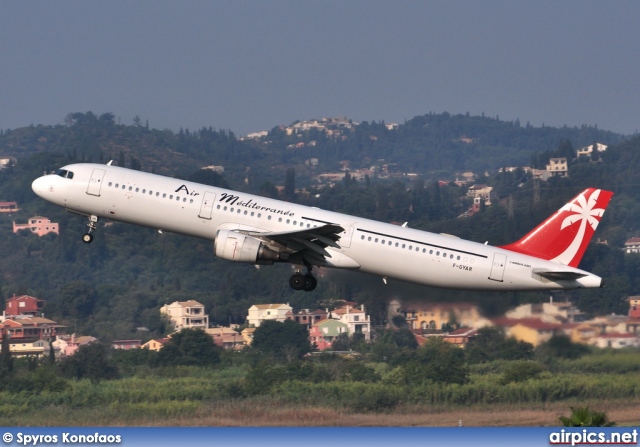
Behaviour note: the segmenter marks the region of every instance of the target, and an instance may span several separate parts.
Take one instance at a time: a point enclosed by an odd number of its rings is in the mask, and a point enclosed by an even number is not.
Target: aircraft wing
[[[254,232],[256,231],[242,232],[248,235],[262,240],[267,243],[274,244],[285,249],[291,253],[302,253],[306,260],[313,264],[324,263],[325,258],[331,258],[331,255],[324,249],[327,247],[340,248],[338,242],[340,238],[339,233],[343,232],[344,228],[336,224],[327,224],[313,228],[281,232]]]

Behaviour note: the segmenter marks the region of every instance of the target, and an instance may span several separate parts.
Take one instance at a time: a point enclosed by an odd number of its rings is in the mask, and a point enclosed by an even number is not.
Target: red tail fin
[[[501,247],[508,250],[562,263],[573,267],[577,267],[613,194],[612,192],[593,188],[588,188],[581,193],[517,242]]]

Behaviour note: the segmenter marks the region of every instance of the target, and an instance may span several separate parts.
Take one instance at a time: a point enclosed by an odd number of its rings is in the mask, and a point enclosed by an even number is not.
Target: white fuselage
[[[62,168],[74,174],[72,179],[53,174],[40,177],[33,182],[33,189],[41,197],[76,213],[91,215],[206,239],[213,240],[220,229],[270,233],[301,230],[334,223],[345,229],[338,242],[340,248],[325,248],[332,256],[326,260],[329,267],[345,268],[424,285],[457,289],[507,291],[514,290],[546,290],[600,287],[603,281],[598,276],[557,263],[470,241],[305,206],[119,167],[93,164],[73,164]],[[553,281],[539,276],[535,271],[558,270],[576,272],[584,275],[578,279]]]

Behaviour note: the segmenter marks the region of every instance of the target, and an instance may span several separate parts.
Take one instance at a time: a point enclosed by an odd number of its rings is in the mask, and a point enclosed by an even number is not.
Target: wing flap
[[[330,247],[339,249],[340,233],[344,232],[344,228],[336,224],[326,224],[321,226],[313,228],[281,232],[266,232],[246,231],[245,234],[258,238],[264,241],[269,241],[278,246],[283,248],[291,253],[301,252],[307,258],[315,264],[323,264],[327,258],[332,258],[331,254],[324,249]]]

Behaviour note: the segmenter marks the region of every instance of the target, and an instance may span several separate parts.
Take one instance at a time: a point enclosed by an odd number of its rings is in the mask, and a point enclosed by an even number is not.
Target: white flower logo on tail
[[[599,217],[602,217],[605,210],[604,208],[595,208],[601,191],[599,188],[593,192],[587,201],[584,194],[579,195],[576,201],[566,204],[560,211],[568,211],[574,213],[565,218],[561,225],[561,230],[580,222],[580,226],[576,235],[571,243],[560,255],[556,256],[553,260],[564,264],[569,265],[578,253],[583,243],[588,223],[595,230],[599,222]]]

